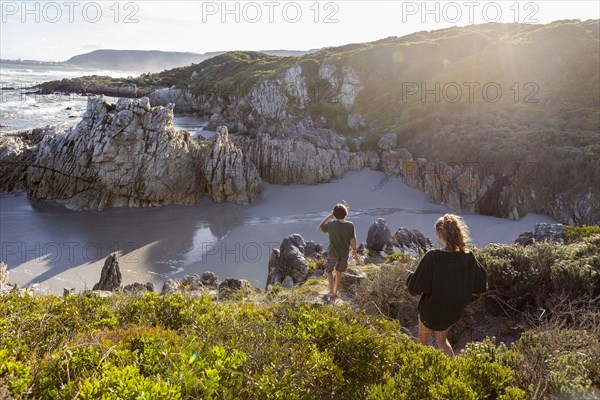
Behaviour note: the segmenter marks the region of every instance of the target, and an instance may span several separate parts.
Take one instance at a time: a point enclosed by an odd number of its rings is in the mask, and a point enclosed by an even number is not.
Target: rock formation
[[[94,285],[93,288],[94,291],[107,291],[111,292],[120,291],[122,278],[118,262],[115,255],[111,255],[106,258],[103,268],[102,267],[101,276],[99,282]]]
[[[307,242],[298,234],[293,234],[283,239],[279,249],[273,249],[268,265],[268,275],[266,287],[278,284],[289,287],[303,283],[307,280],[309,273],[308,263],[306,257],[320,258],[323,257],[323,246],[313,242]]]
[[[0,262],[0,286],[2,286],[8,283],[8,267],[5,262]]]
[[[103,97],[89,98],[87,110],[77,128],[61,133],[47,131],[41,136],[34,131],[31,138],[21,135],[3,137],[0,142],[0,190],[27,190],[30,198],[60,201],[70,208],[102,210],[109,207],[122,206],[155,206],[167,204],[194,204],[207,193],[217,202],[228,201],[248,203],[256,199],[262,190],[262,183],[257,167],[229,139],[227,128],[221,127],[214,142],[198,142],[184,132],[177,132],[172,128],[173,105],[152,107],[147,97],[136,100],[120,99],[116,105],[107,103]]]
[[[136,282],[132,284],[129,284],[123,287],[123,293],[128,294],[139,293],[154,292],[154,287],[153,283],[149,282],[145,284],[139,283],[140,282]]]
[[[406,251],[417,255],[430,249],[432,246],[431,240],[424,235],[420,230],[401,227],[394,234],[395,243],[402,251]]]
[[[262,191],[262,182],[258,170],[253,162],[248,159],[241,150],[236,147],[229,139],[227,127],[223,126],[217,129],[217,135],[213,146],[212,153],[204,159],[203,173],[207,182],[206,191],[216,202],[231,201],[238,203],[247,204],[255,200]]]
[[[375,152],[353,152],[349,151],[346,137],[325,131],[313,131],[301,133],[292,133],[286,138],[273,138],[268,134],[259,134],[254,138],[243,136],[236,137],[234,141],[252,161],[259,168],[262,179],[270,183],[279,184],[315,184],[328,182],[332,179],[342,177],[346,171],[359,171],[366,168],[376,169],[380,159]]]
[[[368,231],[366,245],[367,249],[378,252],[383,250],[389,247],[393,246],[394,242],[394,237],[393,237],[385,219],[380,218],[373,222]]]

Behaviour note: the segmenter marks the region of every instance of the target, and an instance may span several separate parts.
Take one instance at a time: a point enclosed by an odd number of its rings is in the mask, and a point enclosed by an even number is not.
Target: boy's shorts
[[[329,257],[327,260],[326,269],[324,270],[328,273],[332,273],[334,269],[334,268],[338,271],[342,272],[346,270],[348,265],[348,259],[346,258]]]

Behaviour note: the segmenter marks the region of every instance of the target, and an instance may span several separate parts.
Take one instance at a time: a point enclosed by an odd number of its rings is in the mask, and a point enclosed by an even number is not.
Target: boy
[[[355,228],[352,222],[344,220],[348,213],[348,208],[342,204],[337,204],[334,208],[332,214],[328,215],[318,226],[316,231],[323,232],[327,232],[329,235],[328,257],[326,269],[330,291],[326,296],[334,298],[338,292],[343,272],[347,269],[350,244],[353,250],[352,257],[357,259],[357,246]],[[335,281],[333,275],[333,270],[335,268],[336,272]]]

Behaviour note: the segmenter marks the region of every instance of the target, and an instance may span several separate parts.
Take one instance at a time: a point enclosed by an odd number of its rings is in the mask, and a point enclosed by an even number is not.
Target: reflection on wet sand
[[[62,292],[62,287],[88,288],[97,282],[104,259],[111,253],[117,253],[125,283],[152,281],[160,291],[161,283],[169,277],[212,270],[222,278],[231,276],[247,279],[257,287],[263,287],[266,279],[268,259],[272,249],[278,246],[284,237],[299,232],[305,239],[325,243],[327,237],[316,232],[315,227],[337,202],[346,201],[350,207],[350,218],[355,224],[359,241],[365,241],[369,225],[378,218],[386,218],[391,229],[396,231],[400,226],[421,229],[429,238],[434,238],[433,222],[441,214],[451,211],[446,207],[429,202],[423,194],[407,186],[399,179],[386,179],[382,173],[373,171],[348,173],[342,180],[322,185],[310,186],[292,185],[288,186],[266,185],[262,197],[252,205],[216,204],[208,198],[193,206],[167,206],[155,208],[117,208],[99,212],[82,212],[67,210],[60,204],[28,200],[25,194],[0,194],[0,259],[8,264],[11,280],[21,285],[38,283],[54,292]],[[523,231],[531,230],[535,222],[554,222],[548,216],[530,215],[519,221],[463,214],[478,245],[494,242],[510,243]]]

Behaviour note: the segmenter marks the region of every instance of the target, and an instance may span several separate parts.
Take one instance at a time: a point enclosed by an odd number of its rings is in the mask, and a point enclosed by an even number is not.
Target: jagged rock
[[[122,278],[118,262],[114,254],[108,256],[105,261],[104,265],[101,272],[101,276],[99,282],[93,286],[93,291],[118,291],[120,290]]]
[[[394,233],[394,238],[399,247],[403,250],[407,250],[414,253],[418,254],[427,250],[433,246],[429,238],[426,237],[420,230],[401,227]]]
[[[324,270],[320,268],[316,268],[313,272],[313,275],[316,279],[324,274]]]
[[[123,288],[123,293],[137,293],[154,292],[154,286],[151,282],[147,282],[146,284],[135,282],[135,283],[127,285]]]
[[[258,168],[262,179],[272,184],[315,184],[328,182],[332,179],[340,179],[347,171],[357,171],[367,168],[377,169],[379,158],[376,152],[353,152],[349,151],[346,137],[329,132],[323,131],[313,133],[291,134],[285,138],[274,138],[265,133],[257,134],[254,138],[238,136],[233,139],[238,147],[247,155]]]
[[[33,162],[35,158],[35,151],[39,142],[45,135],[53,132],[55,128],[49,127],[35,129],[12,134],[0,135],[0,190],[5,191],[24,191],[27,187],[27,169]]]
[[[268,266],[268,275],[267,280],[266,287],[272,286],[278,283],[280,284],[283,280],[284,277],[281,274],[281,270],[279,265],[280,253],[280,249],[273,249],[269,259]]]
[[[526,246],[530,245],[534,243],[534,233],[532,232],[523,232],[525,233],[521,233],[515,241],[514,243],[519,245]]]
[[[319,243],[317,243],[313,241],[310,241],[306,242],[304,253],[305,257],[318,258],[322,258],[325,251],[324,246]]]
[[[396,148],[397,144],[397,135],[394,133],[389,133],[381,137],[381,138],[378,142],[378,147],[383,150],[390,150]]]
[[[63,133],[45,136],[40,143],[34,163],[27,170],[28,195],[32,198],[62,201],[72,209],[103,209],[114,206],[148,206],[166,204],[193,204],[202,197],[201,178],[198,172],[199,146],[186,135],[176,134],[172,126],[173,106],[151,108],[146,98],[136,100],[120,99],[115,106],[108,104],[103,97],[89,98],[87,108],[82,120],[75,129]]]
[[[227,278],[222,282],[218,286],[219,299],[225,298],[231,294],[237,292],[241,292],[246,295],[250,293],[251,287],[248,281],[243,279],[231,278]]]
[[[3,262],[0,262],[0,285],[3,285],[8,283],[8,276],[9,278],[8,268],[7,264]]]
[[[534,240],[538,242],[543,241],[547,241],[559,243],[565,243],[565,237],[564,235],[565,229],[563,224],[557,224],[539,223],[534,226]]]
[[[195,141],[186,133],[175,132],[172,125],[173,105],[151,107],[148,97],[136,100],[120,99],[115,106],[108,103],[101,97],[88,99],[87,109],[81,121],[76,128],[62,133],[47,133],[39,143],[26,172],[26,184],[29,197],[63,202],[68,208],[101,210],[115,206],[155,206],[167,204],[194,204],[207,193],[217,202],[226,201],[248,203],[256,199],[262,190],[262,183],[256,166],[229,140],[226,128],[219,128],[219,134],[212,145]],[[0,142],[0,154],[7,153],[10,146],[2,147]],[[0,157],[0,169],[4,169],[8,163]]]
[[[201,277],[197,274],[190,275],[185,275],[179,282],[179,287],[186,290],[193,291],[202,290],[204,287]]]
[[[292,278],[289,275],[285,277],[285,278],[281,284],[281,286],[287,289],[292,289],[294,286],[294,282]]]
[[[227,126],[221,126],[217,128],[217,133],[213,148],[212,153],[204,162],[204,174],[207,179],[207,192],[216,202],[231,201],[244,204],[247,204],[255,200],[262,191],[262,181],[258,170],[255,164],[243,154],[242,150],[238,149],[229,139]]]
[[[293,234],[284,239],[280,247],[280,252],[279,265],[283,276],[290,276],[293,280],[294,284],[299,284],[304,282],[308,276],[308,265],[304,254],[306,243],[302,237],[298,234]]]
[[[179,282],[174,279],[170,278],[165,281],[161,290],[161,295],[170,294],[171,294],[178,291],[179,289]]]
[[[266,287],[270,285],[282,284],[286,277],[290,277],[294,285],[299,285],[307,280],[309,272],[308,264],[306,258],[309,253],[312,256],[323,254],[322,245],[312,242],[307,242],[298,234],[293,234],[283,239],[279,249],[273,249],[269,260]]]
[[[394,244],[394,239],[389,228],[385,219],[379,218],[370,227],[368,231],[367,237],[367,241],[366,245],[367,249],[374,251],[381,251],[390,246]]]
[[[367,251],[366,246],[364,243],[360,243],[357,248],[357,254],[361,255],[365,255]]]
[[[179,279],[174,279],[170,278],[165,281],[161,290],[161,294],[171,294],[175,292],[194,292],[203,291],[205,288],[202,282],[202,278],[197,274],[190,275],[186,275]]]
[[[361,271],[351,268],[347,268],[342,275],[342,279],[340,283],[340,288],[341,292],[352,295],[356,294],[357,288],[366,282],[367,277],[365,273]]]
[[[218,277],[215,273],[210,271],[207,271],[201,274],[201,283],[205,286],[213,288],[217,288],[220,283]]]

